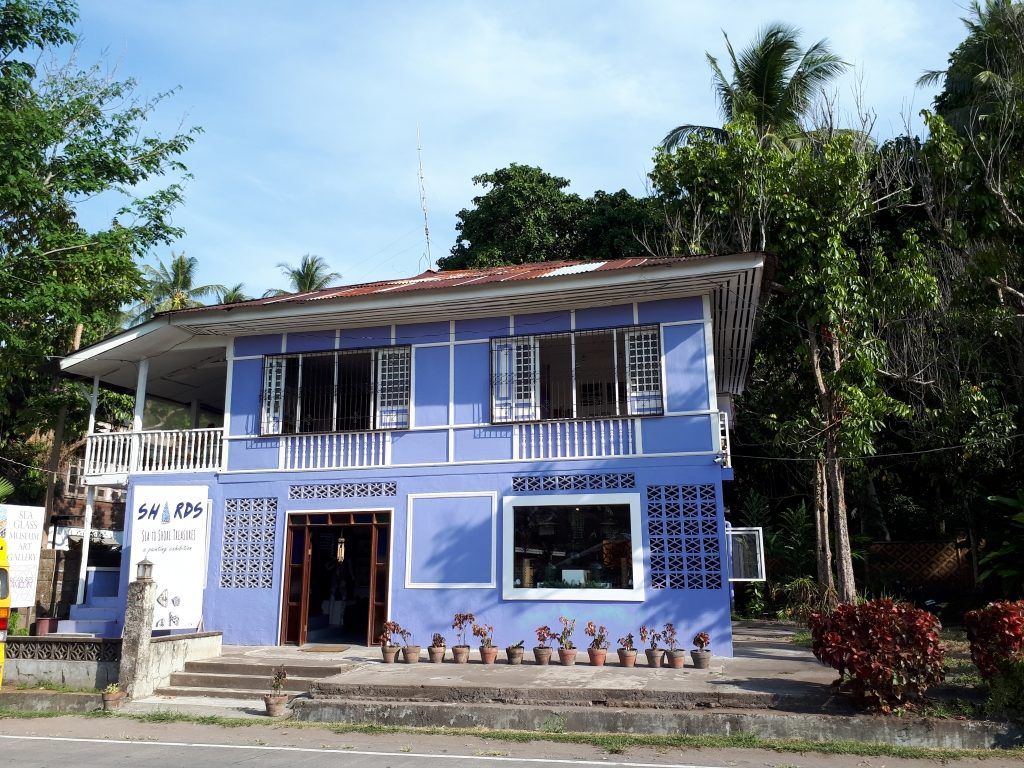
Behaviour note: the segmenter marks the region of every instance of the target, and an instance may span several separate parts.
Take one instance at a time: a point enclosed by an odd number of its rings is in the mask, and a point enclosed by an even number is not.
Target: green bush
[[[989,681],[990,689],[990,705],[992,710],[1018,719],[1024,717],[1024,660],[1018,658],[1004,661],[1000,665]]]

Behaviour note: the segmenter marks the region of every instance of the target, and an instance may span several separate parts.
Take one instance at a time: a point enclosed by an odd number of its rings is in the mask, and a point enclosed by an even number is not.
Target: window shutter
[[[539,371],[537,362],[538,350],[536,339],[529,337],[496,339],[492,341],[492,422],[501,423],[535,420],[539,418],[539,407],[537,401]]]
[[[539,344],[533,336],[514,340],[514,421],[528,421],[540,419],[540,411],[538,402],[539,382]]]
[[[726,532],[729,545],[730,565],[729,581],[766,581],[765,566],[763,532],[761,527],[729,527]]]
[[[409,427],[409,406],[411,382],[411,356],[409,348],[377,349],[376,358],[377,367],[376,374],[376,429],[403,429]]]
[[[625,332],[628,391],[627,391],[629,415],[646,415],[663,413],[660,356],[658,333],[656,329]]]
[[[281,434],[282,429],[285,383],[286,358],[273,358],[269,357],[264,359],[264,370],[262,400],[262,434]]]
[[[491,383],[492,399],[492,422],[497,423],[505,423],[513,421],[513,408],[514,360],[513,356],[514,345],[510,339],[497,339],[492,342],[492,379]]]

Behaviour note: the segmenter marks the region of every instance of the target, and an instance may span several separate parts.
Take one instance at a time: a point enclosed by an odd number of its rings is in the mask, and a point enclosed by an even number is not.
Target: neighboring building
[[[146,541],[161,585],[167,629],[197,625],[223,630],[225,643],[374,642],[385,619],[398,620],[424,645],[437,630],[454,643],[450,625],[455,612],[470,612],[496,628],[496,642],[532,641],[535,627],[573,616],[580,647],[586,620],[607,625],[612,639],[645,625],[674,622],[684,643],[697,631],[710,631],[716,652],[731,655],[728,543],[721,484],[731,478],[727,427],[733,396],[743,389],[760,289],[763,254],[733,256],[552,263],[424,274],[405,279],[166,313],[66,358],[63,371],[138,394],[133,433],[90,434],[84,476],[88,484],[127,486],[126,549],[120,589],[121,598]],[[178,403],[190,419],[186,429],[146,429],[147,397]],[[179,524],[194,524],[180,539],[199,542],[192,566],[161,566],[161,560],[188,546],[151,547]],[[732,549],[735,563],[755,552],[756,537]],[[198,598],[189,617],[188,580]]]

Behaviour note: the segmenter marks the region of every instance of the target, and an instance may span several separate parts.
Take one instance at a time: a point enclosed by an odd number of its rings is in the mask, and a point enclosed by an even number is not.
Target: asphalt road
[[[39,719],[0,719],[0,750],[3,765],[15,768],[100,768],[144,765],[148,768],[224,768],[242,765],[255,768],[385,768],[514,768],[606,766],[610,768],[922,768],[943,765],[938,760],[906,760],[882,757],[779,753],[760,750],[674,750],[632,749],[619,756],[590,746],[549,742],[512,743],[461,736],[421,736],[410,733],[378,735],[336,732],[329,727],[298,727],[285,723],[234,728],[183,723],[148,723],[126,718],[64,717]],[[986,768],[1022,768],[1022,760],[995,756],[982,762],[970,758],[956,762],[959,767],[982,765]]]

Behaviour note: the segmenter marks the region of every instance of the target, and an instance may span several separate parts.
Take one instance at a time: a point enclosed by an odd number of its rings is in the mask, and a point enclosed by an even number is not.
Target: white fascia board
[[[149,321],[141,325],[134,327],[75,352],[62,359],[60,364],[61,370],[66,370],[74,366],[101,356],[105,353],[130,342],[148,335],[167,326],[167,321],[162,319]]]

